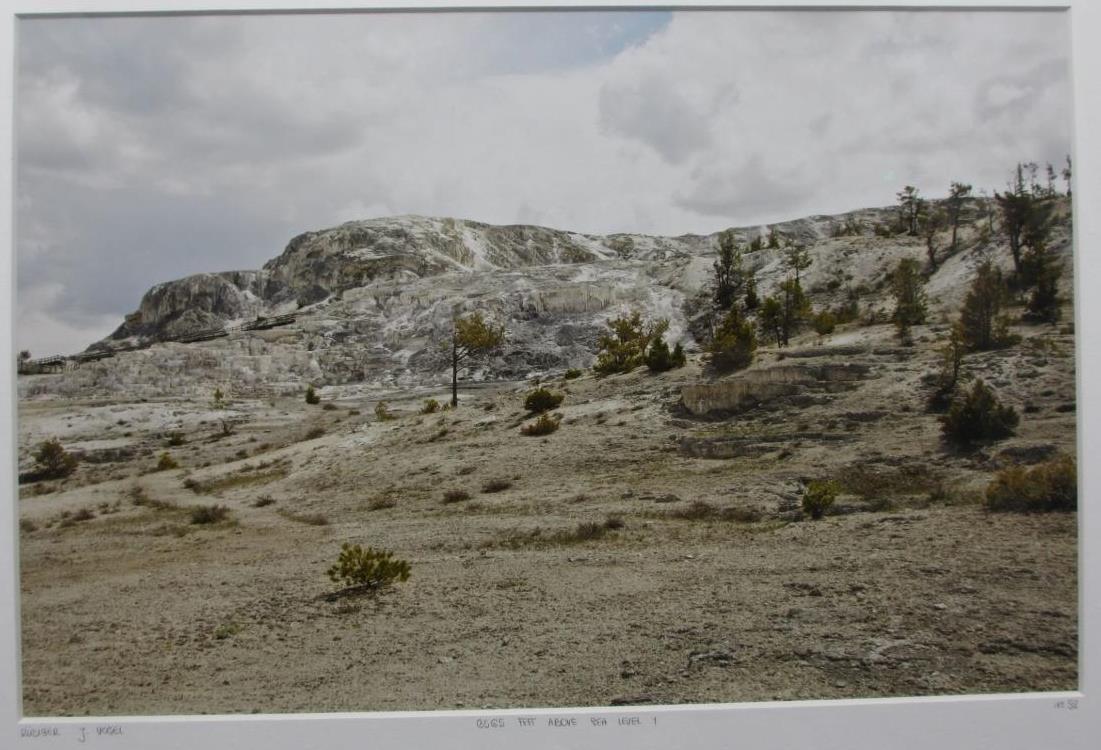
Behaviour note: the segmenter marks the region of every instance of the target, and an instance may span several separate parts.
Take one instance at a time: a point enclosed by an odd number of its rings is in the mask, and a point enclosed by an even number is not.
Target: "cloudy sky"
[[[194,272],[260,267],[298,233],[349,220],[399,214],[447,215],[498,223],[534,223],[586,232],[709,233],[718,229],[891,203],[901,186],[912,183],[931,196],[943,195],[951,179],[1000,190],[1017,160],[1061,163],[1070,149],[1069,38],[1065,15],[1029,12],[742,12],[487,13],[24,19],[18,25],[17,138],[18,345],[38,355],[76,351],[113,330],[151,284]]]

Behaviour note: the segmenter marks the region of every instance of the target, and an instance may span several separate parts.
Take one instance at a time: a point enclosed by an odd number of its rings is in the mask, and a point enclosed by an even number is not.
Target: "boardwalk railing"
[[[84,363],[96,361],[111,357],[118,353],[148,348],[155,343],[171,342],[186,343],[194,343],[224,337],[236,332],[265,330],[294,323],[297,316],[294,312],[270,317],[259,317],[252,321],[234,326],[194,330],[162,341],[118,347],[119,348],[87,351],[68,356],[56,355],[30,360],[18,360],[18,374],[37,374],[61,371],[70,367],[75,368]]]

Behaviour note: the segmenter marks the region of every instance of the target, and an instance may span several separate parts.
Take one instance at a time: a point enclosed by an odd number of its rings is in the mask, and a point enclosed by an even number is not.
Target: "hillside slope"
[[[105,393],[124,386],[149,394],[211,391],[214,386],[237,393],[295,392],[309,382],[319,386],[358,383],[370,387],[429,385],[444,382],[449,374],[445,349],[453,315],[478,309],[506,328],[509,342],[498,355],[474,364],[467,380],[511,380],[590,365],[607,320],[637,309],[647,318],[670,320],[668,339],[694,352],[709,297],[719,236],[652,237],[641,235],[592,236],[537,227],[498,227],[463,220],[399,217],[351,223],[295,237],[283,252],[259,270],[202,274],[155,286],[114,334],[91,348],[155,344],[45,380],[35,377],[21,381],[22,393]],[[874,228],[894,222],[895,209],[868,209],[836,217],[817,216],[777,225],[733,229],[742,244],[772,229],[807,245],[813,262],[802,279],[816,308],[832,307],[856,297],[865,315],[891,307],[887,276],[903,257],[925,261],[925,241],[905,235],[877,236]],[[957,253],[943,260],[926,284],[934,320],[955,314],[978,264],[987,257],[1008,268],[1010,258],[1001,238],[983,231],[989,205],[977,200],[965,214]],[[200,328],[218,327],[296,311],[295,324],[273,330],[240,332],[219,340],[188,344],[165,341]],[[755,272],[761,297],[770,293],[786,275],[781,250],[764,248],[746,254],[745,265]],[[1072,294],[1069,211],[1065,205],[1051,242],[1064,259],[1061,286],[1065,298]],[[838,229],[851,219],[862,222],[861,232],[838,237]],[[946,231],[937,240],[943,254],[948,241]]]

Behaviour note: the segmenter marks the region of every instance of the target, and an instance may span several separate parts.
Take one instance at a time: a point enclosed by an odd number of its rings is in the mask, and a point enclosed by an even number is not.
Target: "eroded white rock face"
[[[495,226],[464,220],[405,216],[354,222],[295,237],[281,254],[256,271],[201,274],[154,286],[115,334],[92,347],[116,348],[123,344],[161,342],[53,376],[20,379],[21,395],[75,395],[126,390],[137,396],[191,393],[208,395],[215,386],[241,393],[293,392],[309,381],[317,385],[354,384],[386,388],[444,383],[450,378],[447,343],[452,316],[477,310],[507,329],[508,342],[501,352],[472,364],[466,379],[517,379],[591,364],[607,320],[638,309],[648,319],[665,318],[670,324],[667,340],[693,352],[710,291],[719,235],[668,237],[629,235],[593,236],[533,226]],[[775,226],[781,233],[807,245],[813,262],[801,279],[817,308],[839,304],[849,289],[862,289],[861,308],[890,305],[886,276],[902,258],[925,259],[925,246],[918,237],[875,237],[870,226],[893,220],[893,209],[867,209],[840,217],[815,216]],[[928,282],[934,316],[956,311],[981,254],[1006,255],[997,248],[974,248],[943,263]],[[189,344],[165,341],[197,329],[221,327],[290,311],[298,313],[294,324],[269,330],[236,332],[225,338]],[[755,273],[760,298],[770,294],[787,274],[780,249],[746,252],[744,264]],[[850,215],[866,223],[861,236],[833,237],[832,229]],[[763,226],[732,230],[743,245],[767,231]],[[1069,223],[1058,230],[1052,243],[1070,254]],[[960,242],[976,244],[965,227]],[[1064,288],[1070,290],[1068,261]]]
[[[236,319],[251,319],[262,313],[270,304],[262,297],[267,274],[261,271],[237,271],[231,272],[197,274],[181,279],[156,285],[144,295],[136,312],[130,315],[108,340],[159,340],[175,338],[193,331],[224,325],[228,321]]]

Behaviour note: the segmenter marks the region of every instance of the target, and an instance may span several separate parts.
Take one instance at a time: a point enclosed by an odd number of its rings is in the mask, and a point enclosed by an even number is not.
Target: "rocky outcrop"
[[[520,317],[568,314],[600,315],[623,299],[623,287],[639,280],[668,287],[684,298],[679,309],[663,317],[678,317],[698,306],[710,273],[710,258],[718,244],[718,235],[665,237],[630,234],[600,236],[527,225],[496,226],[462,219],[403,216],[351,222],[294,236],[282,253],[257,270],[199,274],[155,286],[144,295],[139,306],[109,338],[91,348],[113,348],[120,344],[172,340],[201,329],[216,328],[229,322],[316,305],[357,290],[416,285],[419,280],[456,275],[469,279],[490,274],[522,274],[529,282],[515,301]],[[827,237],[835,219],[830,217],[815,217],[774,225],[788,237],[811,245]],[[745,264],[764,282],[781,271],[780,251],[763,249],[746,255]],[[580,271],[567,278],[550,274],[551,286],[541,287],[534,271],[541,268],[572,268]],[[764,227],[744,227],[731,230],[742,244],[764,235]],[[881,210],[871,209],[857,214],[869,218]],[[646,273],[637,273],[639,263],[649,266]]]
[[[667,344],[680,343],[692,354],[709,334],[713,316],[712,284],[719,234],[660,237],[635,234],[592,235],[532,226],[497,226],[457,219],[404,216],[353,222],[299,235],[260,270],[202,274],[154,286],[114,334],[91,348],[118,350],[161,342],[160,351],[123,353],[101,363],[82,362],[82,371],[62,375],[50,388],[109,390],[120,381],[115,370],[129,370],[130,387],[186,389],[192,378],[201,392],[213,380],[244,390],[293,388],[308,380],[316,385],[359,383],[399,387],[442,382],[450,377],[446,346],[453,316],[476,310],[507,329],[507,343],[498,354],[471,362],[464,380],[514,379],[591,365],[608,320],[637,310],[648,320],[668,319]],[[926,247],[919,237],[883,236],[872,229],[895,221],[893,209],[867,209],[836,217],[815,216],[773,226],[787,238],[806,244],[812,263],[801,280],[816,309],[829,309],[860,295],[861,310],[886,314],[892,301],[883,281],[902,258],[924,259]],[[863,344],[836,345],[787,350],[790,359],[783,368],[755,369],[735,377],[684,389],[685,410],[698,416],[739,410],[775,398],[816,398],[847,386],[846,370],[806,369],[793,359],[864,357]],[[931,319],[954,315],[980,255],[990,254],[989,243],[973,225],[961,229],[961,252],[944,260],[929,280]],[[762,300],[789,274],[782,249],[751,241],[767,236],[767,226],[730,229],[745,249],[743,264],[755,277]],[[232,333],[215,341],[187,344],[189,361],[202,361],[182,377],[175,365],[183,352],[165,344],[202,329],[226,330]],[[295,311],[295,321],[271,330],[234,330],[232,325]],[[1069,253],[1069,227],[1061,226],[1053,235],[1053,248]],[[1069,276],[1060,293],[1070,294]]]
[[[747,371],[727,380],[711,383],[701,383],[683,387],[682,392],[682,402],[687,411],[696,416],[703,416],[714,413],[734,413],[777,398],[796,394],[811,387],[828,391],[836,389],[831,384],[843,384],[856,382],[866,377],[870,369],[868,365],[853,363],[816,365],[780,365]]]
[[[235,271],[231,272],[198,274],[178,280],[156,285],[144,295],[137,311],[127,316],[123,324],[109,337],[109,341],[132,339],[169,340],[194,331],[221,325],[230,320],[255,317],[267,307],[263,298],[267,284],[266,273],[255,271]]]
[[[407,216],[366,221],[349,222],[327,230],[305,233],[294,238],[281,255],[265,265],[264,269],[302,305],[310,304],[331,295],[376,282],[425,277],[455,271],[515,270],[535,266],[590,263],[617,257],[606,239],[534,226],[494,226],[472,221]]]

